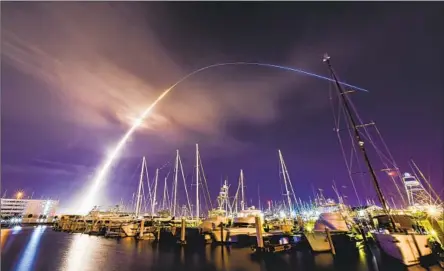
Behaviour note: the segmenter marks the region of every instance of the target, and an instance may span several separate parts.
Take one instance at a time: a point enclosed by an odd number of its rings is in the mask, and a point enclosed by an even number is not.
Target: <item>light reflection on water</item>
[[[38,226],[38,227],[34,229],[29,240],[29,241],[24,249],[20,258],[20,261],[18,262],[18,266],[14,269],[18,271],[23,271],[32,270],[32,268],[34,263],[34,259],[36,255],[38,248],[40,239],[43,233],[46,229],[46,226]]]
[[[354,258],[352,257],[344,262],[337,262],[329,253],[313,254],[306,252],[296,252],[275,255],[265,258],[252,258],[250,248],[237,249],[224,246],[214,246],[208,245],[197,248],[175,245],[160,246],[149,241],[137,241],[131,238],[126,238],[118,240],[80,234],[71,234],[52,231],[50,228],[36,227],[38,228],[25,228],[13,234],[14,230],[1,230],[2,270],[52,270],[74,271],[105,270],[172,270],[176,271],[185,270],[225,271],[230,270],[254,271],[287,270],[343,270],[372,271],[399,270],[399,267],[377,264],[375,256],[369,256],[362,252]],[[421,270],[416,267],[411,270]]]

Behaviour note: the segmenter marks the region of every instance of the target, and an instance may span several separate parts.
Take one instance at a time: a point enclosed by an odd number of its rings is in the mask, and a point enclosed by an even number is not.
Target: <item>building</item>
[[[28,199],[21,199],[1,198],[1,214],[2,218],[15,217],[20,217],[27,220],[34,219],[46,219],[55,216],[56,212],[59,202],[58,200],[50,200]]]

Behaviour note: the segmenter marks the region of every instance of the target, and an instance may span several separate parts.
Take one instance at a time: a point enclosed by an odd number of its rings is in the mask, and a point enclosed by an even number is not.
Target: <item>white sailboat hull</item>
[[[433,253],[432,252],[428,245],[428,238],[426,235],[412,234],[409,235],[405,234],[395,234],[377,233],[373,233],[374,238],[376,239],[382,251],[388,255],[400,261],[407,266],[418,264],[421,256],[427,256]],[[414,238],[416,239],[416,245]]]

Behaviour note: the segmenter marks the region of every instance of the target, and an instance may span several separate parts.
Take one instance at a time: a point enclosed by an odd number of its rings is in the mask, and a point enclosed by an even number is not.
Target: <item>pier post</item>
[[[227,240],[224,240],[224,233],[223,235],[224,226],[222,222],[220,225],[221,232],[220,235],[221,235],[221,239],[220,239],[222,244]]]
[[[256,216],[255,218],[256,232],[257,244],[257,248],[260,252],[264,247],[264,244],[262,230],[262,225],[260,216]]]
[[[325,229],[325,230],[329,244],[330,244],[332,254],[333,254],[334,257],[336,254],[335,248],[331,237],[330,229],[328,228]]]
[[[180,244],[184,245],[185,243],[186,245],[186,219],[184,218],[182,218],[181,223],[181,229]]]
[[[143,219],[142,218],[139,232],[139,238],[142,239],[144,235],[144,228],[145,220]]]

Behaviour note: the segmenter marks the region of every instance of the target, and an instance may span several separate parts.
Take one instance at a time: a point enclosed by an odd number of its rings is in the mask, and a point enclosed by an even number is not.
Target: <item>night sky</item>
[[[135,119],[160,93],[189,72],[207,65],[223,62],[242,61],[268,63],[289,66],[328,76],[327,67],[322,62],[322,55],[327,51],[341,80],[370,91],[353,93],[353,100],[365,122],[375,120],[402,172],[410,170],[407,162],[411,158],[429,175],[436,192],[443,192],[444,87],[442,82],[444,51],[444,6],[441,2],[417,3],[324,3],[318,2],[244,3],[100,2],[88,3],[2,2],[1,31],[2,44],[1,87],[1,140],[2,192],[11,195],[22,188],[28,196],[60,198],[62,210],[74,208],[106,156]],[[307,201],[313,188],[323,188],[327,196],[334,196],[331,186],[333,178],[352,203],[356,202],[333,128],[334,124],[329,98],[331,83],[292,72],[263,67],[245,66],[225,66],[211,69],[196,75],[179,85],[154,111],[125,147],[109,174],[98,198],[103,206],[130,199],[137,186],[141,157],[146,155],[151,176],[155,168],[174,161],[175,149],[180,149],[189,185],[193,171],[195,142],[200,144],[202,161],[214,199],[223,178],[227,176],[234,195],[240,168],[244,170],[248,201],[256,205],[258,185],[262,201],[282,199],[277,148],[282,150],[297,196]],[[362,198],[375,198],[369,180],[357,183]],[[162,177],[169,172],[170,165],[161,170]],[[380,180],[389,192],[388,180]]]

